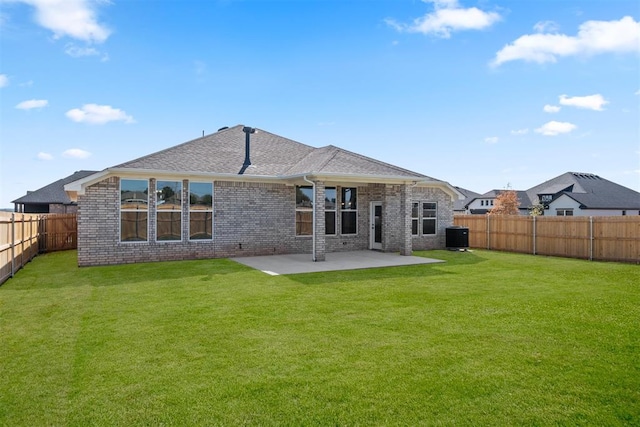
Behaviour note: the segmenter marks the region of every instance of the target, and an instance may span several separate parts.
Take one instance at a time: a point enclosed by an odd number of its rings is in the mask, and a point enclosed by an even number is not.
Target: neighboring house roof
[[[467,208],[474,200],[481,199],[495,199],[501,192],[506,191],[511,191],[511,190],[503,190],[495,189],[488,192],[478,196],[471,199],[465,200],[466,203],[464,207]],[[527,209],[533,205],[526,191],[517,190],[513,190],[516,191],[519,203],[519,209]],[[474,210],[475,214],[481,210]]]
[[[24,196],[12,201],[15,204],[63,204],[67,205],[73,203],[63,188],[67,184],[89,176],[96,173],[95,171],[80,170],[65,178],[58,180],[39,189],[28,193]]]
[[[248,168],[243,167],[245,156],[245,135],[242,124],[197,139],[112,167],[67,187],[67,191],[83,191],[84,187],[109,175],[144,173],[166,174],[177,173],[184,175],[217,177],[219,179],[273,179],[282,180],[305,176],[350,178],[357,179],[371,179],[379,182],[404,181],[425,182],[439,186],[458,198],[462,195],[447,183],[424,175],[342,149],[331,145],[319,148],[313,147],[258,129],[250,137],[250,158],[251,164]]]
[[[640,209],[640,193],[633,190],[600,177],[594,174],[588,173],[568,172],[527,190],[529,196],[533,201],[537,200],[539,194],[555,194],[553,201],[564,194],[581,204],[583,209]]]
[[[466,205],[472,201],[472,200],[481,196],[480,194],[467,189],[456,186],[455,188],[464,196],[464,199],[454,200],[454,211],[461,211],[466,209]]]

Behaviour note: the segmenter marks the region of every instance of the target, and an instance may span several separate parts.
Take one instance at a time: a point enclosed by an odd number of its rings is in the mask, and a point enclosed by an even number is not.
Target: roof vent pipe
[[[250,156],[250,134],[256,133],[256,129],[251,127],[243,127],[243,131],[245,134],[245,159],[242,167],[239,174],[243,174],[247,168],[247,167],[251,165]]]

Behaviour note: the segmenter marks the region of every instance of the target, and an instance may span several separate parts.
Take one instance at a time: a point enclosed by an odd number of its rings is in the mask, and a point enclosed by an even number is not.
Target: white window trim
[[[189,181],[188,197],[187,201],[188,205],[188,226],[187,224],[188,232],[188,241],[196,243],[203,242],[207,243],[213,241],[215,236],[214,230],[215,223],[215,219],[213,214],[214,210],[214,193],[215,191],[213,182],[197,181],[193,181],[193,183],[204,184],[211,184],[212,205],[210,210],[198,210],[192,211],[198,213],[205,213],[209,212],[212,214],[211,223],[211,233],[212,237],[207,239],[191,239],[191,231],[190,227],[191,223],[191,213],[192,213],[190,200],[191,192],[191,187],[192,181]]]
[[[184,241],[183,233],[182,232],[184,219],[183,210],[183,206],[185,202],[183,195],[184,189],[183,181],[181,180],[177,181],[173,180],[160,180],[156,179],[156,201],[154,205],[155,209],[155,225],[156,229],[155,238],[155,242],[159,244],[164,244],[179,243]],[[181,198],[180,209],[164,210],[159,210],[157,200],[158,188],[158,184],[160,181],[167,182],[176,182],[180,184],[180,193]],[[169,212],[180,212],[180,239],[170,240],[158,240],[158,213],[166,213]]]
[[[301,238],[306,239],[313,238],[313,228],[316,224],[312,224],[312,234],[298,234],[296,224],[297,226],[296,212],[309,212],[308,208],[298,208],[297,203],[297,188],[308,188],[313,189],[313,186],[309,185],[296,185],[294,195],[294,214],[293,231],[295,238]],[[311,211],[313,216],[314,205],[315,201],[313,200],[313,196],[312,194],[311,207]]]
[[[437,216],[438,212],[438,202],[432,201],[421,201],[420,209],[419,213],[421,217],[420,225],[421,229],[421,236],[434,236],[438,235],[438,220]],[[433,210],[435,211],[435,217],[423,217],[424,207],[424,203],[432,203],[436,206]],[[434,233],[426,234],[424,232],[424,219],[429,220],[433,220],[435,224],[434,225]]]
[[[416,237],[421,235],[420,234],[420,206],[421,202],[417,201],[412,201],[411,208],[411,235]],[[418,205],[417,206],[416,210],[417,216],[413,217],[413,209],[414,205]],[[413,224],[414,220],[416,223],[416,232],[414,235],[413,230]]]
[[[143,179],[138,179],[120,178],[119,181],[118,206],[119,210],[118,229],[118,242],[121,244],[149,244],[150,226],[149,216],[150,208],[150,194],[147,194],[147,208],[145,212],[147,212],[147,236],[146,240],[136,241],[126,241],[122,240],[122,212],[140,212],[140,209],[132,210],[122,209],[122,203],[121,199],[122,189],[122,180],[135,181],[146,181]],[[147,179],[147,192],[149,192],[150,185],[150,181],[151,180]]]
[[[339,219],[340,217],[340,223],[336,225],[338,226],[340,231],[339,236],[352,237],[357,236],[359,231],[358,222],[359,200],[359,192],[358,187],[339,187],[340,191],[340,195],[339,200],[340,207],[339,211],[340,213]],[[342,209],[342,189],[356,189],[356,209]],[[343,233],[342,224],[342,212],[355,212],[355,225],[356,229],[355,233]],[[338,230],[336,228],[336,233]]]

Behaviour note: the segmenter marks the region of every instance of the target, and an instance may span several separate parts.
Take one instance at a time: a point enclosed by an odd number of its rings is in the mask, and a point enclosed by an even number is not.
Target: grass
[[[38,257],[0,288],[0,426],[66,425],[506,425],[640,425],[640,266],[479,251],[468,253],[435,251],[418,254],[448,261],[440,264],[273,277],[226,260],[188,261],[77,269],[74,252],[61,252]]]

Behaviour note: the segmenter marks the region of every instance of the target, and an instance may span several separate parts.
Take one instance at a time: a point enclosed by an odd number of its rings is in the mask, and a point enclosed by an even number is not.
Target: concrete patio
[[[437,263],[445,261],[414,256],[402,256],[397,253],[386,253],[368,250],[362,251],[326,253],[326,261],[316,262],[312,261],[310,254],[301,254],[279,255],[244,257],[232,258],[232,260],[271,275],[281,275],[331,271],[375,268]]]

